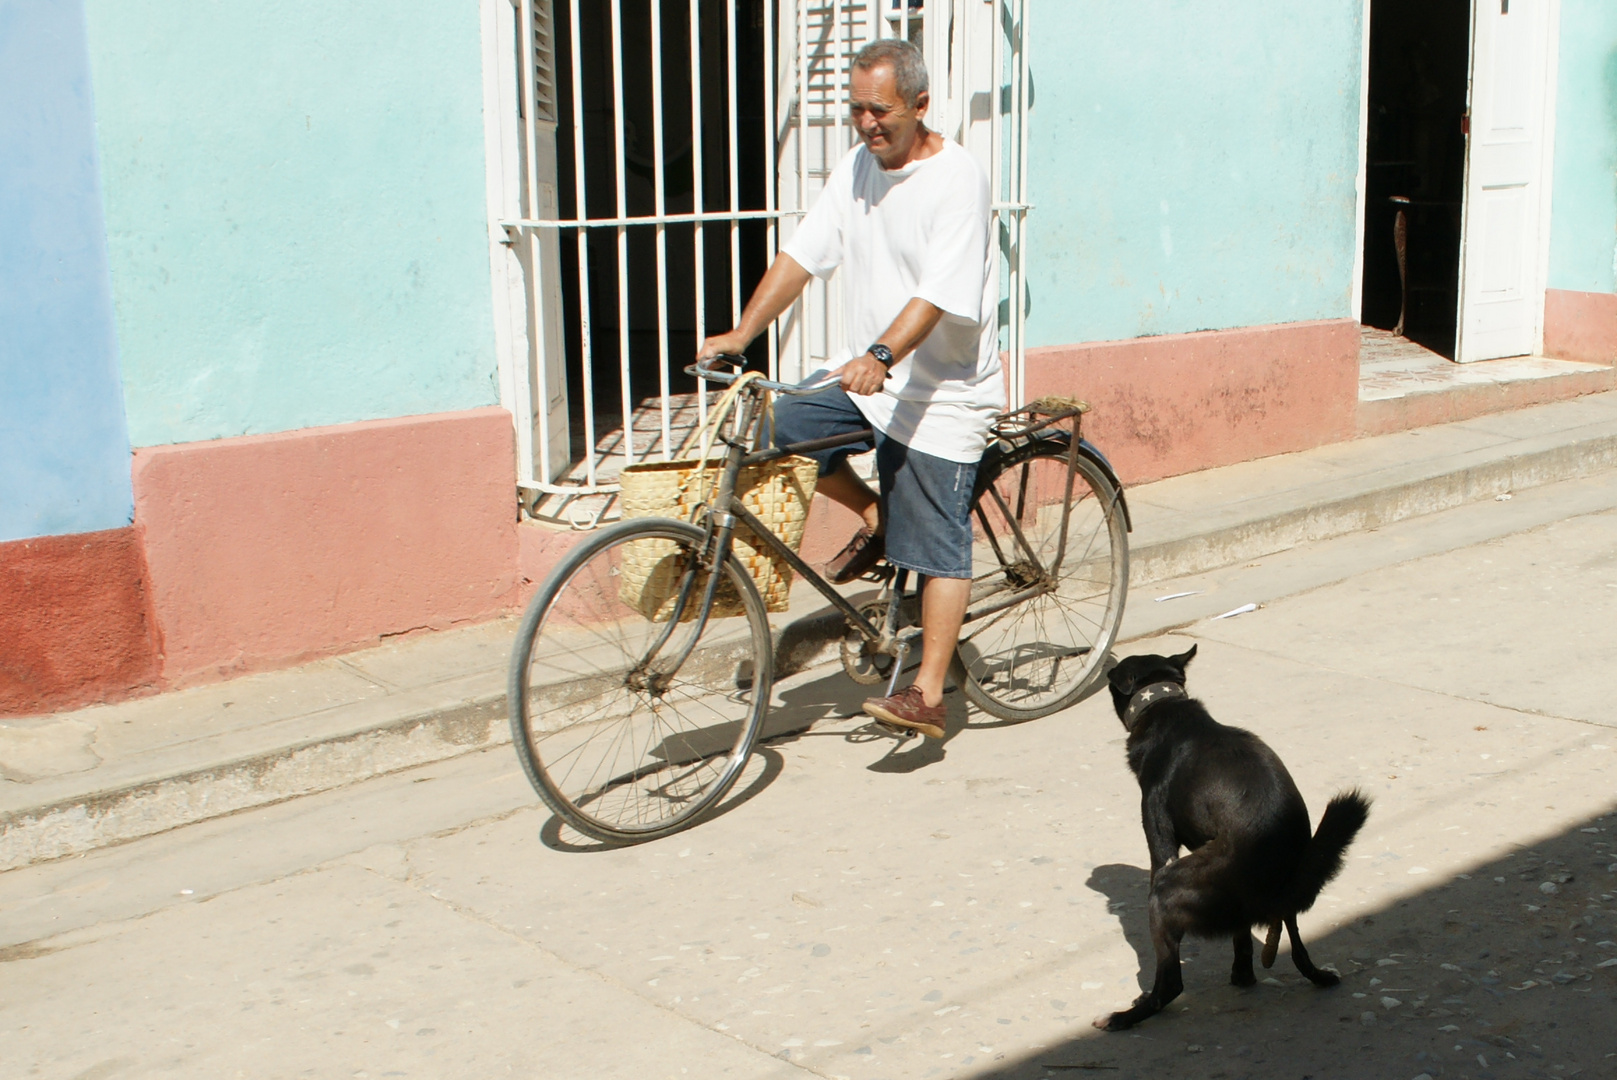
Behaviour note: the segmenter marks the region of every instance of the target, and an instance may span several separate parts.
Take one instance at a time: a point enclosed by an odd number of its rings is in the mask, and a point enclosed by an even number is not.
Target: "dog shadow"
[[[1147,911],[1150,877],[1149,870],[1125,864],[1104,864],[1094,868],[1085,884],[1091,889],[1106,897],[1109,912],[1117,918],[1126,940],[1136,954],[1139,964],[1138,980],[1141,990],[1148,990],[1154,978],[1155,954],[1150,934]]]
[[[1116,916],[1126,941],[1136,954],[1139,967],[1137,981],[1141,991],[1148,991],[1154,983],[1156,958],[1149,928],[1147,906],[1150,884],[1149,870],[1125,864],[1106,864],[1095,867],[1084,884],[1107,898],[1108,911]],[[1199,958],[1205,946],[1215,943],[1187,935],[1180,943],[1181,961],[1192,962]]]

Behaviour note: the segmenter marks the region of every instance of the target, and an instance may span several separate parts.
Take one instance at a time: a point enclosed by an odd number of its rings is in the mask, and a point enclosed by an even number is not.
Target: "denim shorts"
[[[970,510],[978,463],[955,462],[914,450],[893,439],[876,434],[862,441],[807,454],[818,461],[821,477],[835,471],[846,457],[874,449],[884,511],[886,558],[893,565],[930,577],[969,579],[972,575],[972,534]],[[871,428],[869,422],[839,386],[811,395],[778,398],[774,408],[775,446],[853,433]]]

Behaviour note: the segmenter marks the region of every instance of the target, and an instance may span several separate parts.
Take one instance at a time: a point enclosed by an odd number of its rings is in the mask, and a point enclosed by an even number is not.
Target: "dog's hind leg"
[[[1257,983],[1253,966],[1253,941],[1250,929],[1243,928],[1234,934],[1233,940],[1234,950],[1234,960],[1230,980],[1231,984],[1238,987],[1248,987]]]
[[[1300,972],[1317,986],[1324,987],[1335,987],[1340,981],[1339,976],[1332,972],[1317,968],[1312,962],[1302,942],[1294,914],[1284,919],[1291,945],[1291,958]]]

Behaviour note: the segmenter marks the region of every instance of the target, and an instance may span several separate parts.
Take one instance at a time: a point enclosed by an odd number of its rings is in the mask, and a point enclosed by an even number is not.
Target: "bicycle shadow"
[[[1107,685],[1106,675],[1118,663],[1119,659],[1115,652],[1108,651],[1102,663],[1100,672],[1091,683],[1067,708],[1073,708],[1105,689]],[[1018,725],[1029,721],[1021,719],[1003,719],[984,712],[979,712],[969,721],[968,726],[976,731]],[[1026,654],[1022,653],[1021,659],[1026,659]]]
[[[736,788],[710,810],[701,816],[700,823],[704,824],[724,816],[755,798],[774,783],[784,771],[785,758],[776,749],[759,744],[754,749],[749,764]],[[585,854],[618,850],[651,842],[638,840],[600,841],[576,832],[553,813],[540,827],[539,840],[547,847],[560,852]]]
[[[777,665],[786,669],[786,675],[772,687],[772,699],[753,752],[764,764],[755,772],[751,764],[738,787],[703,817],[710,821],[757,797],[783,773],[785,760],[779,748],[809,737],[839,738],[853,744],[882,743],[886,750],[865,766],[871,772],[898,775],[912,773],[945,760],[948,745],[966,729],[987,729],[1026,721],[1002,720],[973,712],[964,694],[951,682],[945,688],[946,724],[943,739],[900,735],[863,715],[862,702],[885,692],[885,684],[865,685],[853,681],[840,667],[794,668],[817,635],[823,634],[829,621],[823,618],[798,622],[803,629],[777,643]],[[660,747],[655,755],[668,764],[699,760],[724,752],[736,739],[740,723],[715,725],[696,735],[685,733]],[[611,850],[648,841],[600,841],[578,834],[553,815],[541,828],[540,841],[553,850],[580,853]],[[819,725],[857,719],[864,721],[853,728],[815,730]],[[750,682],[745,671],[737,672],[738,693],[745,693]],[[918,664],[911,664],[900,674],[900,683],[907,683]],[[1083,696],[1088,697],[1106,684],[1102,678]],[[1116,663],[1115,656],[1107,655],[1107,668]],[[803,678],[807,671],[821,672],[812,678]]]
[[[796,683],[778,691],[763,737],[776,746],[807,737],[837,737],[853,743],[886,743],[887,751],[865,767],[877,773],[909,773],[941,761],[946,755],[946,745],[967,728],[969,710],[963,695],[952,685],[945,689],[947,716],[944,739],[937,740],[916,736],[904,737],[864,716],[860,708],[865,700],[885,694],[885,684],[863,685],[855,682],[839,667],[811,681]],[[827,720],[865,720],[855,729],[815,732],[814,726]],[[900,684],[911,678],[917,665],[911,664],[900,674]]]

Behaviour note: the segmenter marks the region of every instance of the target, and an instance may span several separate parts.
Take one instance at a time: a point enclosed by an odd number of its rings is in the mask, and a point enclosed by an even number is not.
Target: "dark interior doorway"
[[[1455,355],[1466,141],[1465,124],[1469,69],[1471,0],[1372,0],[1368,89],[1369,111],[1362,322],[1397,332],[1452,360]]]
[[[763,210],[773,175],[763,108],[766,61],[764,3],[778,6],[778,0],[698,0],[694,27],[689,3],[661,3],[664,212]],[[625,214],[649,216],[656,211],[651,0],[623,0],[621,17],[622,41],[614,41],[608,4],[580,4],[581,102],[573,101],[571,49],[557,49],[559,204],[562,218],[617,216],[616,146],[613,83],[614,52],[622,50]],[[656,230],[646,225],[626,229],[627,333],[631,401],[638,406],[661,398],[660,337],[667,334],[671,392],[693,391],[696,382],[682,372],[697,350],[694,225],[677,223],[666,226],[667,326],[659,325]],[[597,432],[622,425],[620,253],[616,229],[601,228],[562,234],[560,259],[568,382],[575,459],[585,454],[583,416],[585,407],[578,243],[587,243],[591,367]],[[701,229],[704,269],[703,328],[709,335],[733,326],[730,229],[718,222]],[[749,219],[739,225],[740,290],[743,303],[767,268],[766,223]],[[700,36],[702,116],[692,125],[690,36]],[[579,190],[572,129],[576,113],[582,113],[586,190]],[[735,20],[735,101],[729,95],[726,17]],[[569,41],[571,4],[555,2],[556,40]],[[731,191],[729,113],[736,110],[736,191]],[[701,149],[701,205],[696,205],[695,142]],[[761,366],[768,342],[761,338],[748,353]]]

